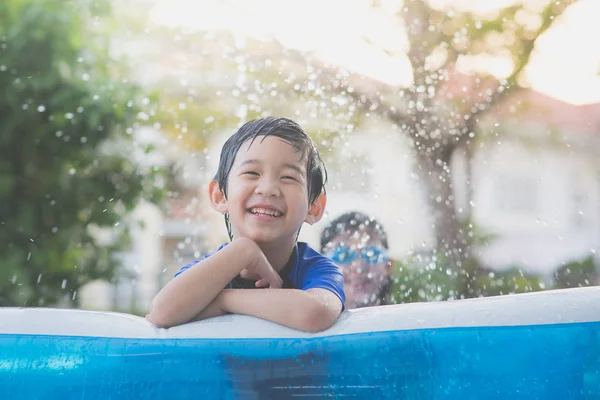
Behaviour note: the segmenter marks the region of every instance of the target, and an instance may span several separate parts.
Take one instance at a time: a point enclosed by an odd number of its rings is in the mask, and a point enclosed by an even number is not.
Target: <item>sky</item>
[[[380,0],[381,7],[373,8],[370,0],[227,0],[155,0],[150,15],[154,22],[169,26],[201,30],[224,29],[262,39],[273,37],[287,47],[314,53],[325,61],[384,82],[406,86],[410,81],[410,66],[404,54],[408,48],[408,43],[394,13],[402,4],[402,0]],[[597,20],[600,13],[600,0],[580,0],[575,5],[571,6],[546,34],[539,38],[526,77],[532,88],[547,95],[575,104],[586,104],[600,102],[600,47],[589,39],[600,36],[600,25]],[[474,9],[482,13],[510,4],[515,0],[432,0],[439,4],[453,1],[454,6]],[[499,61],[482,60],[492,73],[501,74],[506,70],[506,63]],[[526,0],[534,4],[545,0]]]

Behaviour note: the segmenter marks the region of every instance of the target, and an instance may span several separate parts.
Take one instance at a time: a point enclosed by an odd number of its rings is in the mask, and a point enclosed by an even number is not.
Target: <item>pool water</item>
[[[224,399],[268,399],[304,397],[370,399],[600,399],[600,322],[549,325],[421,329],[338,335],[314,338],[272,339],[126,339],[122,338],[0,334],[0,399],[175,399],[179,398]]]

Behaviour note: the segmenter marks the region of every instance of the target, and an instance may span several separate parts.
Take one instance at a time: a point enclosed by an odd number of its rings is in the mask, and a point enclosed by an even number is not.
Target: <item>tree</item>
[[[312,64],[312,78],[305,80],[295,79],[292,84],[302,83],[302,90],[315,92],[324,99],[341,96],[351,100],[361,114],[376,117],[390,121],[399,134],[406,135],[410,139],[416,161],[416,169],[426,191],[426,196],[431,212],[437,250],[443,253],[459,282],[457,297],[470,297],[476,295],[476,273],[469,268],[478,263],[468,263],[470,242],[469,231],[470,211],[460,216],[455,202],[456,194],[452,179],[452,160],[459,150],[471,155],[475,143],[481,135],[485,118],[508,97],[524,87],[522,76],[528,65],[537,40],[552,24],[555,19],[574,1],[547,1],[540,5],[517,2],[492,14],[479,15],[472,11],[453,8],[449,1],[445,7],[426,0],[406,0],[397,15],[405,29],[409,44],[407,57],[412,69],[412,83],[407,87],[399,87],[347,73],[326,65],[313,57],[297,52],[287,56],[277,68],[280,75],[289,76],[291,66]],[[502,80],[492,76],[488,71],[475,69],[466,73],[460,73],[459,63],[466,63],[478,57],[483,57],[509,60],[512,64],[511,71]]]
[[[109,3],[105,1],[47,1],[4,0],[0,8],[0,170],[0,306],[24,306],[50,305],[65,300],[75,302],[77,290],[92,279],[113,280],[119,263],[113,253],[126,245],[127,230],[121,220],[137,203],[142,195],[155,202],[160,194],[153,179],[159,171],[145,170],[135,163],[131,153],[136,150],[132,135],[140,121],[152,118],[152,100],[124,78],[122,66],[110,57],[106,23],[111,21]],[[107,242],[102,237],[103,228],[110,228],[112,239]]]

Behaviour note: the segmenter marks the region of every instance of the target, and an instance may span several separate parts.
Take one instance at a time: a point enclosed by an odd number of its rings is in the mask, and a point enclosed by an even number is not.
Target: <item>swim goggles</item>
[[[368,246],[358,251],[347,246],[339,246],[326,253],[327,258],[328,257],[337,264],[348,264],[361,257],[367,264],[372,265],[388,261],[389,259],[386,249],[375,246]]]

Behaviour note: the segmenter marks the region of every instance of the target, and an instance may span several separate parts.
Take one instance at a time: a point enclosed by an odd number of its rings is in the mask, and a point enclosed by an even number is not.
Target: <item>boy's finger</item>
[[[264,287],[268,286],[268,282],[265,279],[261,279],[257,281],[256,280],[255,285],[257,287]]]

